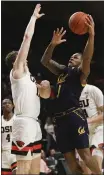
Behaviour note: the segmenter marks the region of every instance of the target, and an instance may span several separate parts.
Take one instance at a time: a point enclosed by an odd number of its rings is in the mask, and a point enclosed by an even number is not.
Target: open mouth
[[[69,60],[69,63],[73,63],[73,60]]]

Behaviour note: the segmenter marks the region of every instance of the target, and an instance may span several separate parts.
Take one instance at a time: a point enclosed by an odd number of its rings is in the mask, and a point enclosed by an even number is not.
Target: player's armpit
[[[89,74],[90,73],[86,74],[82,72],[80,76],[80,80],[82,85],[86,85],[87,83],[87,79],[89,75]]]
[[[24,69],[23,64],[20,64],[19,69],[13,68],[12,73],[12,75],[14,79],[18,79],[22,78],[24,71]]]
[[[90,73],[90,60],[88,59],[84,59],[86,60],[83,60],[81,65],[80,68],[82,72],[83,75],[81,75],[85,77],[85,79],[87,79]]]

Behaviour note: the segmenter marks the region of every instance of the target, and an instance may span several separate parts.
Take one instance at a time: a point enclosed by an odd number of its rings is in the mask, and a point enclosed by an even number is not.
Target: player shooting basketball
[[[58,146],[61,152],[63,153],[68,164],[70,169],[71,169],[72,173],[77,173],[81,174],[82,170],[81,169],[76,161],[75,152],[75,147],[77,150],[81,157],[89,168],[96,174],[100,174],[101,172],[98,166],[96,161],[92,158],[89,147],[88,130],[87,122],[85,117],[82,111],[79,107],[79,98],[84,85],[86,85],[86,81],[88,76],[90,72],[90,65],[93,54],[94,48],[94,37],[95,33],[94,28],[94,23],[93,18],[89,15],[87,15],[86,20],[86,24],[88,28],[89,37],[83,53],[84,54],[81,54],[77,53],[72,55],[68,63],[68,67],[59,64],[53,60],[52,59],[52,54],[56,46],[66,41],[63,37],[65,35],[66,31],[64,31],[62,27],[61,30],[57,29],[57,31],[54,31],[53,36],[51,42],[47,48],[41,60],[42,64],[46,67],[53,73],[58,76],[58,78],[55,91],[55,97],[56,97],[52,102],[52,112],[55,117],[57,126],[56,129],[56,138]]]

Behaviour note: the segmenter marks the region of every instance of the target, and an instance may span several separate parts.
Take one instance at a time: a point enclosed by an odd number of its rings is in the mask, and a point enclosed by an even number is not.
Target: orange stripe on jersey
[[[17,162],[15,163],[12,165],[11,164],[11,169],[13,169],[17,167]]]
[[[12,172],[1,171],[1,175],[12,175]]]
[[[31,147],[24,147],[23,149],[19,150],[20,149],[16,146],[12,146],[12,150],[19,151],[27,151],[31,150]]]
[[[19,149],[17,146],[12,146],[12,150],[21,151],[27,151],[31,148],[30,147],[26,147],[20,150]]]
[[[25,147],[20,151],[27,151],[32,150],[32,147],[27,146]]]
[[[19,151],[19,148],[17,146],[13,146],[12,144],[12,150],[15,150]]]
[[[42,145],[40,144],[36,145],[34,145],[33,148],[35,150],[41,149],[42,147]]]

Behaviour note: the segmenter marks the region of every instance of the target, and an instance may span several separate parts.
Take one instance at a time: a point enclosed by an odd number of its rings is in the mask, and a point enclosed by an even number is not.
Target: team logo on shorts
[[[85,131],[84,127],[79,127],[78,131],[79,135],[86,133],[85,132]]]

